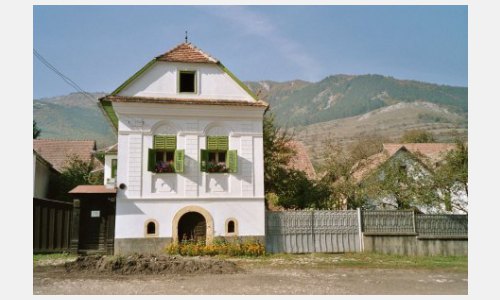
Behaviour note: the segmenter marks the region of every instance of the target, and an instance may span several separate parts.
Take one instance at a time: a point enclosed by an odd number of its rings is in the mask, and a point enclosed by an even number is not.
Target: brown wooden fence
[[[69,252],[70,248],[72,210],[73,206],[72,203],[54,200],[37,198],[33,198],[33,253],[40,253]]]

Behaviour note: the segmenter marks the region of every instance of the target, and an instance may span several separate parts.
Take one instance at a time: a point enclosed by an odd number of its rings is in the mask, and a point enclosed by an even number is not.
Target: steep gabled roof
[[[307,151],[303,143],[299,141],[293,140],[287,143],[296,153],[291,159],[288,165],[289,168],[301,171],[304,171],[309,179],[313,179],[316,178],[316,173],[314,168],[307,153]]]
[[[410,152],[414,154],[420,154],[431,160],[432,163],[438,162],[442,159],[444,154],[451,150],[455,149],[456,145],[452,143],[406,143],[402,144],[383,144],[384,149],[391,155],[395,153],[403,147]]]
[[[431,164],[435,164],[443,159],[445,154],[449,151],[455,149],[455,144],[449,143],[412,143],[396,144],[390,143],[392,144],[383,144],[383,151],[375,154],[357,163],[353,168],[352,177],[359,182],[365,178],[384,163],[400,151],[406,151],[417,157],[422,156],[427,159]]]
[[[118,94],[159,61],[172,62],[195,63],[200,63],[215,64],[230,77],[247,93],[258,103],[250,106],[269,106],[266,102],[258,99],[258,97],[251,90],[217,59],[206,53],[192,44],[190,43],[182,43],[165,53],[154,58],[124,82],[110,94],[99,99],[99,106],[116,132],[118,128],[118,119],[111,102],[119,102],[116,100],[124,100]],[[150,99],[145,99],[145,97],[134,97],[138,100],[145,102],[150,102]],[[239,105],[238,103],[227,101],[226,105]],[[154,103],[158,103],[159,97],[152,102]],[[129,100],[130,97],[125,97]],[[168,102],[169,99],[164,99]]]
[[[57,171],[62,172],[66,166],[69,158],[74,155],[85,161],[89,161],[91,160],[96,149],[96,142],[92,140],[61,140],[39,139],[35,139],[33,142],[33,150],[37,152],[40,156],[50,163]]]
[[[174,62],[195,63],[210,63],[215,64],[219,62],[218,60],[190,43],[182,43],[165,53],[156,57],[157,60],[162,61]]]

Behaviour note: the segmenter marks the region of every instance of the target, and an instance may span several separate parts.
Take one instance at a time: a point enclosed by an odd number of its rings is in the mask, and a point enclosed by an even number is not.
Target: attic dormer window
[[[196,93],[196,72],[194,71],[179,71],[179,79],[178,77],[179,83],[179,93]]]

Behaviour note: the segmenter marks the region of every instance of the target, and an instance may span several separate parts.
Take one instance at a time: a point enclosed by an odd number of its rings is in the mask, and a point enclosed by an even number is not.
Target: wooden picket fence
[[[44,253],[69,252],[70,248],[72,211],[73,207],[71,203],[61,201],[37,198],[33,198],[33,253]]]

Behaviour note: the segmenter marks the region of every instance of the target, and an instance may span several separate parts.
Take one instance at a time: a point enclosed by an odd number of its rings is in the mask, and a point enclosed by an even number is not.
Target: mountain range
[[[399,80],[392,77],[377,75],[333,75],[315,83],[299,80],[283,82],[263,81],[245,83],[259,98],[268,102],[279,126],[289,128],[294,131],[296,139],[304,141],[314,163],[320,163],[325,141],[330,140],[345,144],[363,137],[377,135],[388,141],[397,140],[406,130],[417,129],[424,129],[433,133],[438,141],[450,141],[454,135],[467,136],[468,98],[468,88],[447,86],[408,80]],[[68,139],[95,139],[100,148],[116,143],[116,136],[97,105],[97,99],[106,93],[91,93],[90,97],[75,92],[69,95],[33,100],[34,119],[42,130],[41,138]]]

